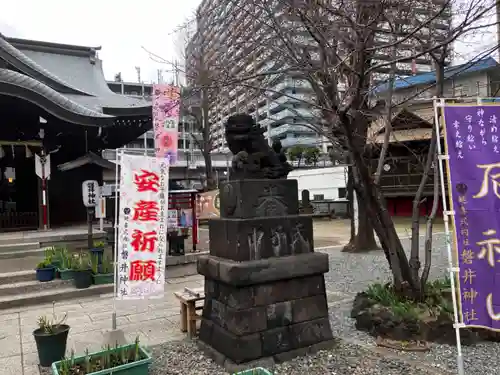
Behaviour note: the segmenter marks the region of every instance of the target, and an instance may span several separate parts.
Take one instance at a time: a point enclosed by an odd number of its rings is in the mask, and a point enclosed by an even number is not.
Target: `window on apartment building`
[[[316,201],[320,201],[324,200],[324,194],[314,194],[313,196],[313,200]]]
[[[347,189],[345,188],[338,188],[338,198],[347,198]]]

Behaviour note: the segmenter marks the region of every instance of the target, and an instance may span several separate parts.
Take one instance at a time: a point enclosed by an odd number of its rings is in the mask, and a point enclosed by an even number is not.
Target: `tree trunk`
[[[437,136],[434,127],[432,134],[431,140],[427,157],[425,163],[422,177],[420,183],[413,201],[411,239],[411,250],[409,264],[411,272],[411,275],[417,285],[420,287],[419,276],[419,272],[421,264],[419,257],[420,243],[419,239],[420,235],[420,206],[426,183],[428,179],[436,150],[436,146]],[[420,288],[416,292],[420,295]]]
[[[352,129],[356,129],[355,133],[346,131],[350,154],[353,166],[354,186],[360,198],[359,206],[364,205],[366,210],[367,215],[379,239],[391,269],[393,275],[395,288],[399,291],[409,287],[414,290],[418,288],[411,276],[407,257],[396,230],[391,216],[386,208],[384,200],[380,189],[374,181],[369,168],[364,157],[366,137],[368,125],[368,120],[362,112],[356,110],[349,116],[345,116],[341,118],[342,123],[346,130]]]
[[[208,191],[216,189],[218,185],[218,182],[214,176],[214,171],[212,165],[212,161],[210,153],[211,152],[207,150],[203,150],[203,156],[205,164],[206,182],[206,188]]]
[[[355,253],[372,251],[379,248],[375,240],[374,231],[367,213],[366,206],[358,203],[356,212],[352,212],[353,215],[357,215],[358,227],[356,231],[355,224],[355,218],[351,217],[351,235],[349,243],[341,250],[344,252],[350,252]],[[353,190],[353,195],[358,193]],[[356,201],[360,201],[359,195]],[[352,200],[349,205],[353,206]]]
[[[424,266],[421,277],[421,288],[423,294],[428,280],[431,265],[432,255],[432,240],[433,224],[436,216],[439,203],[439,172],[438,163],[437,152],[435,152],[434,157],[434,162],[435,166],[434,170],[433,197],[433,203],[431,211],[427,219],[426,226],[426,230],[424,246]]]

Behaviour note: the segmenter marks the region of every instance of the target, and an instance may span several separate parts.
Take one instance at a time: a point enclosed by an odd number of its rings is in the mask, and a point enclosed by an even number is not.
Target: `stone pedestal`
[[[199,337],[202,344],[217,362],[221,363],[231,372],[244,363],[262,360],[282,361],[332,344],[332,334],[328,318],[328,309],[323,275],[329,269],[328,256],[322,253],[314,253],[312,218],[299,215],[297,180],[245,180],[224,182],[220,191],[221,219],[209,220],[210,246],[210,255],[202,256],[198,259],[198,272],[205,276],[205,302]]]

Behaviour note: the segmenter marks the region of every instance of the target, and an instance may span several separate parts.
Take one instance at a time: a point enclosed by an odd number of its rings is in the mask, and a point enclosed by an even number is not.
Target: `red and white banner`
[[[177,161],[178,147],[178,126],[180,110],[180,89],[176,86],[165,84],[153,84],[152,114],[156,156],[162,158],[168,158],[170,166]]]
[[[168,179],[169,170],[167,161],[163,158],[148,157],[123,154],[121,158],[120,165],[120,177],[118,245],[117,251],[118,273],[116,290],[118,299],[137,299],[162,297],[164,292],[165,268],[167,245],[166,241],[168,210]]]

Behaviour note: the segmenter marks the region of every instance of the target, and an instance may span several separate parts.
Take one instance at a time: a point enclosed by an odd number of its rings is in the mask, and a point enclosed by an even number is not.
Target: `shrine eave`
[[[102,61],[98,59],[96,52],[100,47],[86,47],[22,39],[8,38],[0,34],[0,95],[6,95],[26,100],[42,108],[54,116],[66,122],[79,125],[104,127],[118,124],[121,118],[131,118],[148,120],[151,116],[152,108],[150,103],[144,100],[117,94],[110,90],[106,83],[102,68]]]
[[[92,164],[100,166],[102,168],[110,170],[116,170],[116,164],[108,160],[104,159],[98,155],[93,152],[89,152],[83,156],[72,161],[67,162],[63,164],[58,165],[58,169],[61,171],[67,171],[75,169],[88,164]]]
[[[59,78],[35,62],[27,56],[4,39],[0,33],[0,58],[10,64],[18,70],[26,75],[30,76],[62,93],[85,95],[90,95],[89,93],[74,87]]]
[[[0,95],[5,95],[19,98],[30,102],[44,109],[51,114],[60,119],[67,122],[80,125],[95,126],[105,126],[110,125],[114,122],[115,116],[102,113],[92,110],[77,103],[69,99],[64,95],[56,91],[43,83],[25,75],[8,69],[0,69]]]

